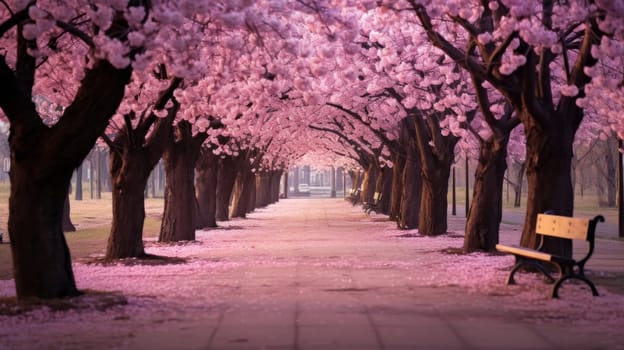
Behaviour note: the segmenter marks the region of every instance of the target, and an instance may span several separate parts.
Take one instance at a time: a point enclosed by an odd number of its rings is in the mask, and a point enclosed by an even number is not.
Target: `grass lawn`
[[[574,212],[574,216],[581,217],[585,217],[589,218],[599,214],[604,216],[607,222],[617,223],[617,208],[613,207],[600,207],[597,205],[598,201],[597,195],[585,193],[582,197],[578,193],[575,195]],[[526,208],[527,195],[523,192],[521,199],[521,207],[513,207],[513,193],[510,192],[510,197],[508,201],[504,192],[503,197],[503,202],[504,210],[515,211],[520,213],[524,213]],[[463,214],[465,210],[465,187],[457,187],[456,192],[456,206],[458,213]],[[449,190],[448,199],[450,205],[452,204],[451,200],[452,200],[451,190]],[[472,193],[471,191],[469,201],[472,201]]]
[[[105,249],[110,230],[110,225],[112,218],[112,207],[111,194],[103,191],[101,200],[85,199],[81,201],[76,201],[72,198],[70,202],[72,220],[78,231],[65,233],[73,261],[85,259],[94,254],[103,254]],[[145,203],[146,215],[143,237],[157,237],[160,227],[163,208],[163,199],[148,198]],[[9,187],[7,183],[0,183],[0,229],[4,233],[5,241],[8,240],[7,228]],[[12,266],[10,244],[1,244],[0,249],[0,279],[12,279]]]

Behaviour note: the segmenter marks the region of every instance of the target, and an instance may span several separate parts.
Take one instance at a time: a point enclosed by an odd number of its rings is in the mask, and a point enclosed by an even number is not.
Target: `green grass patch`
[[[73,261],[86,261],[93,260],[94,256],[101,255],[105,253],[107,242],[110,232],[110,226],[102,226],[83,229],[78,231],[65,233],[65,235]],[[9,279],[13,278],[11,252],[9,244],[2,244],[0,247],[0,279]],[[146,218],[144,226],[143,238],[154,238],[158,237],[160,226],[160,220],[152,218]]]

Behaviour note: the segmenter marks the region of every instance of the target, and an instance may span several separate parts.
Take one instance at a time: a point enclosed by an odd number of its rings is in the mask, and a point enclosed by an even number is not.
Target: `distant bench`
[[[347,198],[354,206],[358,203],[361,192],[361,189],[353,189],[353,187],[350,191],[349,195]]]
[[[373,198],[373,202],[368,202],[364,203],[363,208],[365,212],[369,214],[373,211],[377,212],[378,211],[382,196],[382,192],[375,192]]]
[[[569,279],[576,279],[585,282],[591,289],[593,296],[599,296],[596,287],[585,275],[584,266],[594,252],[595,229],[598,222],[604,222],[604,217],[599,215],[591,219],[584,219],[545,214],[538,214],[536,225],[536,234],[540,235],[587,241],[589,245],[587,254],[581,259],[577,261],[572,258],[550,254],[542,251],[543,241],[542,237],[539,247],[535,249],[497,244],[496,250],[515,255],[516,262],[507,279],[507,284],[515,284],[514,275],[521,267],[528,265],[534,267],[545,275],[554,285],[552,289],[552,298],[558,298],[558,290],[562,283]],[[560,274],[558,279],[553,278],[541,263],[544,262],[554,265]]]

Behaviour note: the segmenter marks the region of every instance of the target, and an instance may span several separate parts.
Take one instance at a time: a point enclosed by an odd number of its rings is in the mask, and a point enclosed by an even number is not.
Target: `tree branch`
[[[92,38],[84,32],[71,24],[58,20],[57,19],[56,24],[57,26],[62,29],[76,37],[82,40],[89,48],[93,49],[95,48],[95,44]]]
[[[26,8],[18,12],[13,15],[8,19],[1,24],[0,25],[0,39],[7,32],[15,26],[29,18],[28,11],[29,7],[35,3],[34,1],[31,1]]]
[[[457,63],[465,69],[477,75],[482,77],[482,79],[486,79],[486,72],[481,65],[462,51],[454,46],[442,36],[434,30],[431,20],[423,5],[417,4],[415,0],[408,0],[414,10],[430,41],[433,45],[440,49],[450,57]]]
[[[36,106],[23,90],[22,86],[18,81],[12,69],[7,64],[3,55],[0,55],[0,85],[0,106],[11,123],[11,124],[19,122],[33,126],[44,127],[44,126],[36,110]]]
[[[576,86],[579,90],[579,94],[575,96],[561,96],[557,110],[564,115],[572,118],[571,123],[573,130],[577,130],[583,118],[583,110],[576,105],[576,99],[585,97],[585,93],[584,88],[592,79],[584,73],[584,68],[594,66],[598,60],[591,55],[591,47],[599,44],[604,33],[598,29],[598,24],[593,20],[586,22],[585,35],[581,47],[576,59],[575,64],[572,70],[568,84]]]

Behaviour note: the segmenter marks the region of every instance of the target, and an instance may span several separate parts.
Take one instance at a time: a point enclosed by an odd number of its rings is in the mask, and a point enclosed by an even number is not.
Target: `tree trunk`
[[[101,151],[97,150],[96,153],[96,199],[101,199],[102,187],[103,176],[102,175],[103,168],[102,164],[102,160]]]
[[[156,198],[156,168],[154,168],[150,174],[150,176],[148,180],[148,185],[151,192],[151,196],[152,198]]]
[[[258,192],[257,191],[257,183],[256,179],[258,176],[253,172],[253,176],[249,176],[247,179],[248,183],[245,186],[245,191],[250,191],[248,195],[247,194],[247,198],[246,214],[252,212],[256,209],[257,197]],[[266,202],[266,196],[264,200]]]
[[[217,197],[218,169],[219,158],[213,154],[212,150],[204,148],[197,163],[195,168],[196,174],[195,183],[197,194],[198,211],[197,222],[197,228],[217,227],[216,219]]]
[[[280,185],[280,181],[282,177],[282,171],[280,170],[272,170],[270,173],[270,197],[269,204],[271,204],[275,203],[279,201]]]
[[[444,136],[438,136],[440,139],[434,149],[429,143],[429,134],[434,133],[439,126],[437,121],[430,119],[426,121],[419,118],[416,122],[416,143],[421,162],[422,187],[418,228],[421,235],[439,235],[447,232],[448,198],[448,182],[454,158],[454,148],[458,138],[452,135]]]
[[[304,169],[304,180],[303,180],[308,186],[310,185],[311,175],[311,169],[309,165],[305,165],[303,169]]]
[[[90,199],[95,199],[95,167],[94,160],[96,152],[95,148],[91,153],[90,158],[89,165],[90,179]]]
[[[300,174],[300,168],[298,167],[294,167],[293,172],[293,194],[295,195],[299,194],[299,190]]]
[[[557,215],[572,216],[574,196],[572,191],[571,170],[572,148],[575,135],[566,123],[561,123],[547,131],[542,129],[538,124],[534,123],[529,128],[525,124],[526,140],[526,168],[528,187],[528,195],[525,222],[520,244],[525,247],[536,248],[539,242],[535,233],[535,226],[538,213],[542,213],[548,210],[552,211]],[[571,256],[571,241],[567,239],[544,237],[544,248],[546,252],[563,256]]]
[[[398,224],[400,220],[401,205],[403,189],[403,180],[402,180],[405,164],[405,157],[398,153],[393,152],[392,155],[393,162],[392,183],[391,202],[389,212],[390,221],[391,220],[397,221]]]
[[[73,170],[81,163],[104,130],[123,97],[124,88],[130,77],[131,69],[118,70],[105,61],[96,61],[94,67],[87,72],[73,102],[65,110],[60,120],[52,129],[42,124],[29,97],[18,87],[19,83],[4,61],[0,58],[0,105],[11,123],[10,145],[11,149],[10,189],[8,230],[11,244],[16,291],[18,299],[33,297],[56,298],[78,295],[72,268],[69,251],[62,228],[62,213]]]
[[[475,181],[473,187],[473,197],[466,224],[463,250],[467,252],[478,251],[493,251],[499,240],[499,228],[502,216],[504,175],[506,170],[507,143],[509,138],[498,141],[492,136],[490,139],[481,143],[478,163],[475,172]]]
[[[367,169],[365,170],[362,185],[361,199],[362,203],[373,202],[374,193],[378,170],[378,164],[374,161],[370,161]]]
[[[336,196],[336,175],[337,169],[335,169],[332,165],[330,172],[330,196],[331,198],[335,198]]]
[[[151,169],[141,148],[126,145],[121,152],[113,151],[109,153],[112,185],[112,205],[113,215],[110,234],[108,240],[105,259],[141,258],[145,256],[144,247],[142,238],[145,215],[144,196],[144,191]],[[118,135],[122,139],[128,137],[125,135]]]
[[[283,181],[283,198],[288,198],[289,186],[289,171],[286,169],[282,171]],[[279,197],[279,192],[278,195]]]
[[[249,203],[251,194],[250,185],[252,184],[251,180],[254,179],[254,173],[249,168],[249,164],[242,164],[236,177],[236,181],[234,189],[232,204],[231,217],[233,218],[237,217],[244,218],[246,217],[248,203]],[[248,157],[244,157],[245,161]],[[246,160],[245,163],[249,163]],[[255,188],[255,182],[253,186]]]
[[[606,205],[611,208],[616,207],[617,189],[617,158],[619,154],[617,150],[617,140],[611,137],[605,145],[605,149],[604,154],[606,166],[606,170],[607,198]]]
[[[392,187],[394,168],[385,167],[381,169],[381,176],[383,180],[381,182],[381,188],[379,191],[382,195],[381,199],[379,203],[379,212],[384,214],[388,214],[390,210]]]
[[[82,178],[83,169],[82,162],[81,165],[77,167],[75,171],[76,175],[76,183],[75,200],[83,200]]]
[[[159,238],[159,242],[190,241],[195,240],[196,215],[196,203],[194,181],[194,174],[195,164],[200,154],[201,146],[207,135],[202,133],[192,137],[192,125],[186,121],[178,122],[175,140],[166,148],[163,158],[165,162],[166,181],[165,188],[165,205]]]
[[[518,208],[519,207],[521,206],[521,200],[523,184],[524,180],[524,176],[526,169],[526,163],[522,162],[516,174],[516,185],[513,186],[515,194],[514,199],[514,207]]]
[[[424,176],[422,182],[422,189],[418,229],[420,234],[425,235],[439,235],[447,232],[448,190],[448,181],[450,174],[451,163],[448,163],[448,166],[442,165],[438,168]]]
[[[338,192],[342,191],[343,187],[343,168],[341,167],[337,167],[335,173],[335,190]]]
[[[72,168],[65,169],[63,176],[59,173],[49,174],[39,182],[31,181],[36,177],[28,171],[36,167],[36,161],[31,166],[28,162],[22,161],[18,163],[12,162],[10,171],[11,179],[11,192],[9,220],[9,233],[13,257],[13,262],[17,296],[21,299],[29,297],[54,298],[78,295],[71,264],[71,257],[63,232],[63,213],[64,203],[68,203],[67,189],[71,178]]]
[[[599,163],[593,165],[595,184],[596,185],[597,203],[598,207],[603,208],[606,206],[606,199],[605,201],[606,193],[606,179],[602,176]]]
[[[226,156],[225,158],[221,158],[219,161],[217,188],[216,219],[220,221],[225,221],[229,220],[229,207],[238,171],[237,166],[238,162],[238,158],[234,158],[230,156]]]
[[[74,225],[71,220],[70,213],[71,213],[69,196],[68,195],[64,202],[63,213],[63,232],[75,232],[76,230],[75,226]]]
[[[404,167],[402,179],[402,189],[403,191],[401,197],[400,218],[398,225],[400,229],[413,229],[418,227],[420,214],[422,191],[422,179],[420,159],[417,154],[409,153],[407,156]]]
[[[147,198],[147,185],[153,170],[158,163],[166,147],[171,144],[172,123],[179,108],[177,101],[172,108],[167,109],[167,116],[163,118],[158,118],[152,113],[140,123],[134,126],[127,122],[118,132],[114,141],[110,144],[109,163],[113,205],[113,218],[106,253],[106,260],[129,258],[143,258],[145,255],[142,237],[145,215],[144,199]],[[157,109],[163,109],[179,83],[174,80],[167,90],[162,91],[160,96],[155,104]]]
[[[348,170],[348,174],[350,179],[351,185],[351,190],[352,192],[359,188],[359,185],[358,172],[357,172],[353,170]]]
[[[263,171],[256,174],[256,185],[255,183],[256,190],[255,207],[258,208],[264,207],[268,205],[270,201],[270,192],[271,188],[270,183],[270,173]]]
[[[403,118],[400,124],[401,128],[399,138],[400,144],[404,146],[405,153],[405,157],[401,182],[402,182],[402,190],[400,212],[400,217],[398,223],[399,229],[412,229],[417,228],[420,220],[420,212],[422,192],[422,162],[418,148],[416,146],[415,131],[415,118]]]

